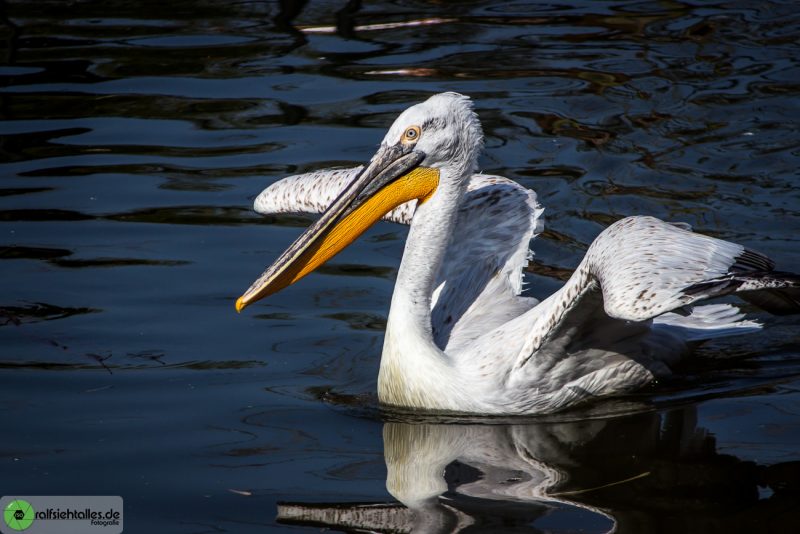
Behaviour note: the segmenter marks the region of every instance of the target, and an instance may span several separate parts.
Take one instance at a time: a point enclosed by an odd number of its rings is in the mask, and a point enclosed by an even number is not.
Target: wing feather
[[[695,233],[651,217],[637,216],[620,220],[601,233],[591,245],[584,259],[565,286],[531,312],[531,329],[526,343],[520,353],[518,365],[524,365],[547,342],[560,335],[560,326],[576,322],[569,315],[590,316],[602,313],[610,318],[633,323],[643,323],[668,312],[688,306],[702,300],[739,292],[750,301],[786,313],[800,313],[800,305],[797,297],[800,277],[786,273],[773,272],[774,263],[767,257],[737,244]],[[596,298],[584,301],[598,287],[603,301]]]
[[[254,211],[264,215],[279,213],[321,213],[330,206],[337,197],[354,178],[363,166],[350,168],[332,169],[323,169],[307,173],[289,176],[275,182],[263,190],[254,201]],[[409,225],[418,201],[414,200],[399,206],[385,215],[383,219],[389,221]]]
[[[448,353],[456,355],[478,337],[522,314],[538,303],[537,299],[522,297],[523,270],[531,256],[530,242],[543,228],[543,209],[539,204],[535,193],[508,179],[495,176],[475,175],[470,182],[469,189],[459,214],[438,279],[439,284],[433,304],[432,321],[435,343]]]

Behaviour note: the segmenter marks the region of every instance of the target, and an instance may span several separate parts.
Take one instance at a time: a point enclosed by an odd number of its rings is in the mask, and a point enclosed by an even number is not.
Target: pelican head
[[[276,292],[297,281],[323,264],[351,243],[385,214],[401,204],[415,199],[422,203],[441,191],[463,186],[476,168],[483,138],[481,127],[468,97],[451,92],[434,95],[424,102],[406,109],[393,123],[376,153],[315,223],[311,226],[277,258],[236,302],[237,311],[258,300]]]

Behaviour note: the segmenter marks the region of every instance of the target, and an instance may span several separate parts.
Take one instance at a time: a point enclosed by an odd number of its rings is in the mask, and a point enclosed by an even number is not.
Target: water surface
[[[505,175],[536,191],[546,208],[547,230],[536,242],[527,280],[530,293],[541,298],[560,286],[602,228],[628,214],[652,214],[768,253],[786,270],[800,266],[800,16],[793,2],[462,2],[397,2],[113,2],[5,1],[0,10],[0,374],[0,494],[110,494],[125,498],[126,532],[225,532],[312,531],[323,526],[355,531],[590,532],[672,532],[797,531],[800,487],[800,340],[797,319],[752,314],[767,324],[764,333],[707,344],[669,381],[622,400],[546,419],[457,421],[388,416],[376,410],[374,391],[385,319],[407,229],[382,222],[317,274],[237,316],[233,301],[311,219],[294,216],[260,218],[249,208],[257,192],[286,174],[365,161],[399,111],[439,91],[454,90],[473,96],[487,136],[482,171]]]

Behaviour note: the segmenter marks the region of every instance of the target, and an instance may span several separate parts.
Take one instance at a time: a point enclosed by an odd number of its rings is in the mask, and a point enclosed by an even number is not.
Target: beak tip
[[[244,301],[243,297],[239,297],[236,302],[235,306],[237,313],[241,313],[241,312],[246,306],[248,304]]]

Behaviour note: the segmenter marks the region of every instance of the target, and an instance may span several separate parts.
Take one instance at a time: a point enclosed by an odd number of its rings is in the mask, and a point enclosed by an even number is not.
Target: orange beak
[[[418,167],[425,154],[399,146],[382,148],[363,171],[351,182],[327,210],[322,214],[321,218],[310,227],[271,265],[264,272],[236,302],[237,313],[254,302],[274,293],[296,282],[322,265],[349,245],[384,215],[399,205],[414,199],[424,202],[435,192],[439,181],[438,169]]]

